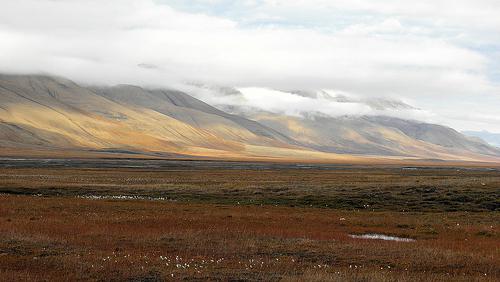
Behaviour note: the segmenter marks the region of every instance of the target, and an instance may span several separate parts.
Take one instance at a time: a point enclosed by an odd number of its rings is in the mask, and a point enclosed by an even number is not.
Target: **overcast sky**
[[[281,90],[322,89],[362,97],[389,97],[399,99],[423,110],[422,119],[451,126],[459,130],[487,130],[500,133],[500,1],[494,0],[251,0],[232,1],[221,0],[3,0],[0,12],[0,73],[34,73],[43,72],[67,77],[83,83],[115,84],[124,83],[177,88],[188,82],[198,82],[251,89],[262,87]],[[283,106],[276,91],[265,91],[255,94],[264,99],[263,92],[272,97],[268,101]],[[301,103],[292,103],[289,107],[300,107]],[[308,103],[308,111],[315,104]]]

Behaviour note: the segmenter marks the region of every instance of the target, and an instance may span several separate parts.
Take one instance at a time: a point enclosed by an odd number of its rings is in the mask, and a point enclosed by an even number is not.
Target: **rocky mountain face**
[[[0,149],[54,149],[84,151],[122,151],[161,155],[170,154],[224,158],[309,159],[333,160],[338,159],[356,159],[364,156],[383,157],[496,161],[500,155],[500,150],[474,138],[469,138],[447,127],[381,116],[355,116],[333,117],[318,115],[306,117],[294,117],[261,111],[238,112],[238,108],[232,108],[230,113],[211,106],[181,91],[156,89],[152,90],[130,85],[122,85],[111,87],[85,87],[63,78],[35,75],[0,75]],[[373,107],[407,107],[403,104],[393,104],[378,100],[372,100]]]

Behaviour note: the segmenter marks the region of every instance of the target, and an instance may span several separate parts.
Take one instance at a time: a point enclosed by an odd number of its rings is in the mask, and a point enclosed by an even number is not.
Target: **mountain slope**
[[[247,109],[240,112],[233,107],[233,112],[238,112],[267,126],[288,135],[304,146],[325,152],[371,155],[406,156],[418,156],[422,158],[440,159],[461,158],[475,158],[477,154],[487,156],[496,157],[500,155],[500,150],[476,139],[467,137],[450,128],[442,126],[400,119],[391,117],[369,116],[353,116],[331,117],[323,115],[312,115],[305,117],[296,117],[266,112],[257,112],[249,113]]]
[[[493,133],[486,131],[466,131],[462,133],[473,138],[479,138],[498,148],[500,148],[500,133]]]
[[[464,150],[476,153],[488,155],[498,155],[500,150],[487,144],[487,143],[477,138],[470,138],[451,128],[438,125],[385,117],[372,117],[371,120],[381,125],[398,129],[408,136],[412,138],[445,147],[457,150]]]
[[[123,151],[166,156],[172,154],[224,158],[245,158],[295,160],[340,160],[349,161],[367,159],[361,155],[382,156],[389,158],[430,158],[492,161],[500,155],[499,150],[477,140],[467,138],[455,131],[444,127],[382,117],[350,117],[336,118],[325,116],[315,116],[308,118],[292,117],[256,111],[247,117],[228,113],[211,106],[182,92],[171,90],[150,90],[135,86],[123,85],[112,87],[83,87],[67,79],[47,76],[0,75],[0,149],[23,150],[27,149],[38,150],[48,149],[87,152],[104,152]]]
[[[268,128],[256,122],[234,115],[229,114],[211,106],[184,93],[172,90],[147,90],[136,86],[122,85],[117,87],[99,88],[93,88],[94,92],[108,99],[124,105],[151,109],[168,116],[194,126],[203,128],[207,130],[212,130],[214,134],[218,134],[227,138],[236,138],[241,137],[231,133],[227,131],[227,128],[244,128],[257,136],[279,141],[286,143],[293,143],[293,140],[270,128]],[[244,142],[250,140],[240,139]]]
[[[272,137],[272,130],[257,128],[270,133],[266,136],[258,135],[231,120],[208,113],[159,101],[163,111],[138,105],[134,106],[120,104],[96,93],[93,89],[87,89],[65,79],[42,76],[4,76],[0,76],[1,106],[0,111],[1,141],[3,145],[29,146],[33,145],[69,148],[87,148],[94,149],[125,148],[144,151],[158,151],[186,153],[208,150],[220,150],[230,152],[243,152],[246,144],[265,146],[271,144],[287,147],[293,147]],[[190,102],[187,94],[184,98],[185,105]],[[147,101],[150,97],[144,96],[143,100]],[[121,93],[128,93],[119,87]],[[141,93],[148,93],[139,88]]]

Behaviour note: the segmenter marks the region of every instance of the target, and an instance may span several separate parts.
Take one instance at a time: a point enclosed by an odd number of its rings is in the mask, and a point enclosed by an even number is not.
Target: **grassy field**
[[[37,280],[113,280],[117,281],[210,280],[239,281],[253,280],[314,281],[500,281],[500,238],[498,231],[500,224],[500,173],[496,170],[440,169],[375,168],[309,169],[192,169],[180,168],[158,169],[122,168],[103,169],[83,168],[0,168],[0,281]],[[382,234],[415,240],[410,242],[360,239],[349,235]]]

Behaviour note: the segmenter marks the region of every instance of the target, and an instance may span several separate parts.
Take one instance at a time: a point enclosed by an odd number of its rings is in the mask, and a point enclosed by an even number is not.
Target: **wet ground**
[[[437,163],[431,166],[427,165],[410,166],[392,165],[356,165],[316,163],[293,163],[271,162],[248,162],[228,161],[206,160],[170,160],[148,159],[55,159],[33,158],[0,158],[0,168],[130,168],[153,169],[185,169],[189,170],[196,169],[222,169],[245,170],[279,170],[283,169],[312,170],[350,170],[354,169],[365,170],[382,169],[396,171],[456,170],[471,171],[500,171],[500,167],[493,164],[489,166],[485,163],[480,166],[469,166],[465,165],[461,166],[449,165],[445,163]]]

